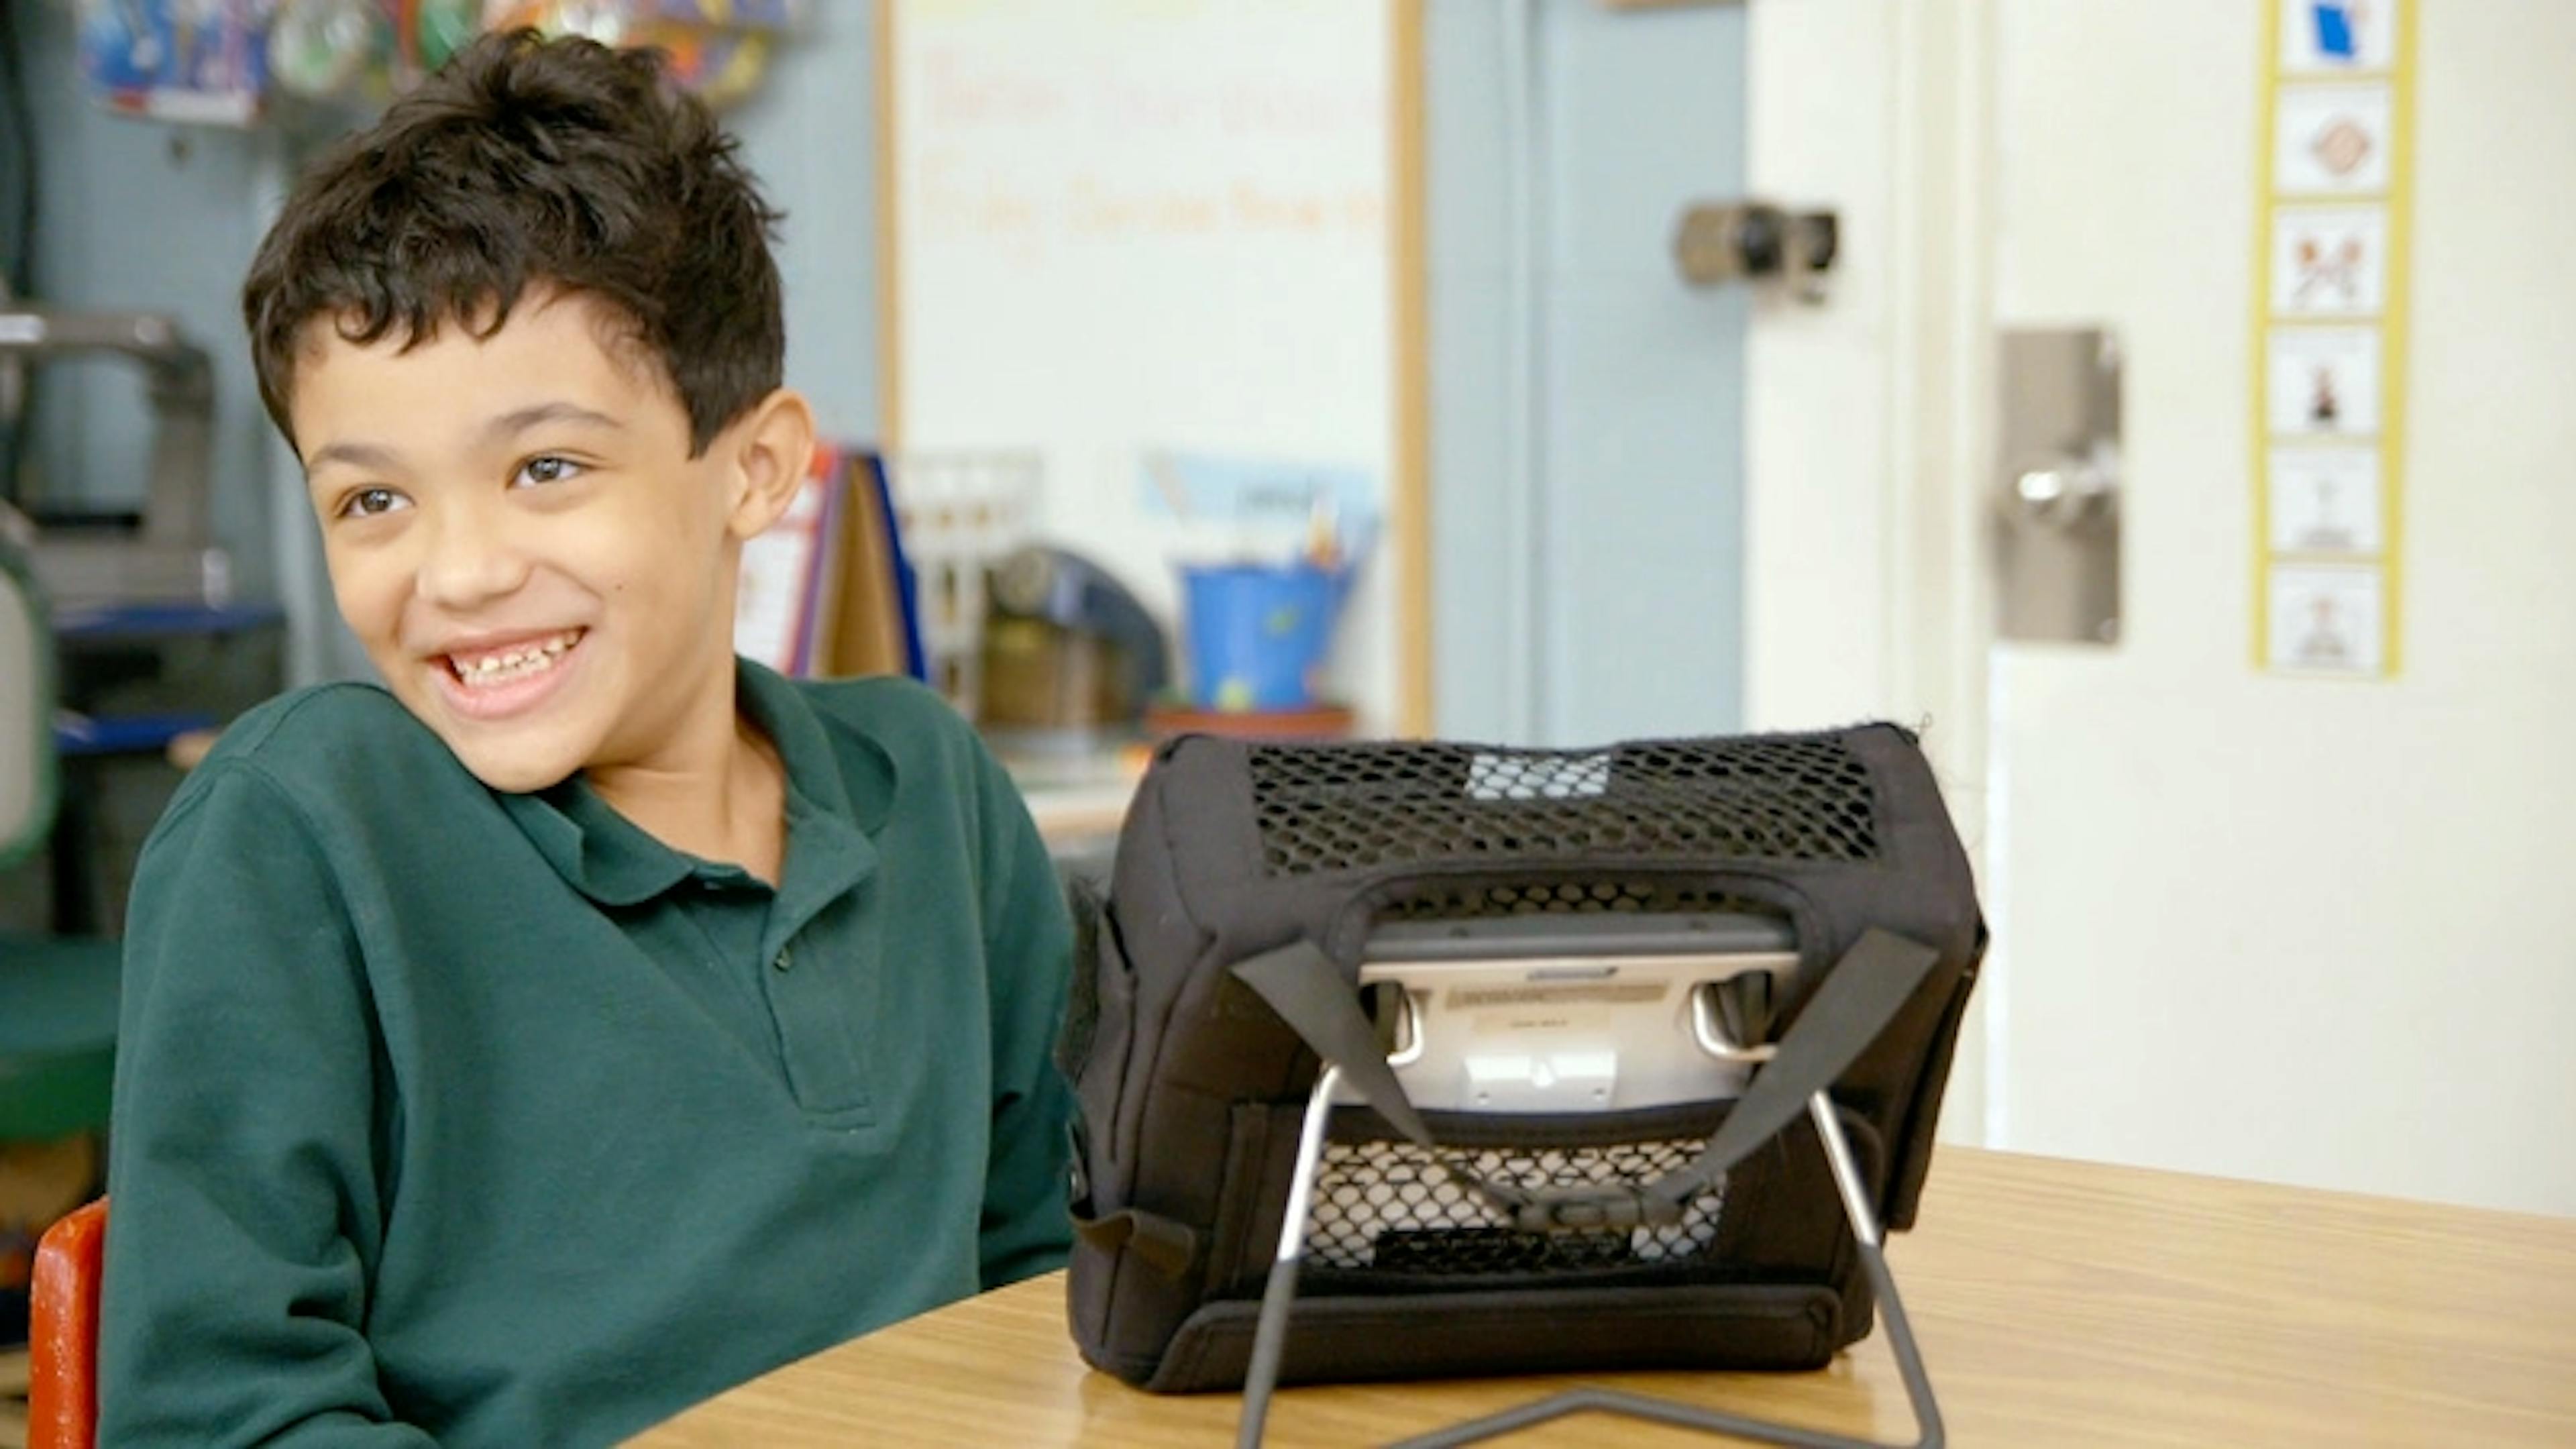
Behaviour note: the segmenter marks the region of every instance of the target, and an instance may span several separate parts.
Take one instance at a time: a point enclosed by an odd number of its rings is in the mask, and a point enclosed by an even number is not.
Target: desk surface
[[[1891,1255],[1955,1444],[1983,1445],[2576,1445],[2576,1220],[2514,1216],[1945,1147],[1935,1164],[1917,1231],[1894,1239]],[[691,1411],[635,1441],[652,1449],[755,1445],[925,1444],[1191,1446],[1231,1442],[1234,1396],[1150,1397],[1084,1368],[1065,1334],[1060,1277],[1048,1276],[926,1315],[791,1365]],[[1593,1375],[1600,1381],[1902,1443],[1912,1437],[1906,1402],[1879,1332],[1824,1370],[1806,1375]],[[1567,1379],[1308,1388],[1283,1391],[1271,1415],[1269,1443],[1285,1446],[1378,1443],[1530,1400]],[[1507,1442],[1627,1449],[1720,1442],[1629,1421],[1590,1416]]]

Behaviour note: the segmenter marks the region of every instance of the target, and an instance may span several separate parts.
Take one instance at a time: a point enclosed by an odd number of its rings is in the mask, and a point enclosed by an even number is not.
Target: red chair
[[[108,1204],[104,1196],[74,1211],[48,1229],[39,1242],[31,1279],[29,1449],[94,1449],[97,1419],[97,1351],[103,1250]]]

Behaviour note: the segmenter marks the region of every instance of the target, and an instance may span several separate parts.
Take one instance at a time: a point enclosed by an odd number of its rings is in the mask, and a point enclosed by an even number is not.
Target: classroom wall
[[[813,6],[809,29],[797,44],[775,53],[764,88],[726,118],[742,141],[743,155],[774,205],[787,212],[776,251],[789,308],[787,373],[790,383],[806,393],[827,436],[872,438],[882,418],[878,344],[877,111],[873,91],[877,63],[873,4]]]
[[[217,417],[212,477],[216,539],[232,550],[241,591],[257,597],[272,589],[266,462],[268,424],[259,405],[238,319],[238,287],[264,224],[255,204],[256,176],[277,136],[203,127],[175,128],[110,114],[87,98],[75,70],[71,6],[23,3],[15,8],[38,143],[40,186],[34,267],[38,301],[56,308],[165,311],[214,359]],[[104,359],[50,363],[34,372],[41,399],[27,461],[49,496],[104,508],[140,504],[151,438],[143,372],[129,363]]]
[[[1435,693],[1441,732],[1509,741],[1578,743],[1643,732],[1724,730],[1739,723],[1743,297],[1683,288],[1668,261],[1669,231],[1686,200],[1742,192],[1742,11],[1725,5],[1623,15],[1587,0],[1428,0],[1426,11]],[[292,469],[259,411],[233,308],[240,274],[304,145],[275,134],[170,127],[107,114],[77,92],[67,15],[37,6],[28,51],[48,129],[42,269],[66,304],[140,303],[174,309],[219,355],[218,531],[239,557],[246,590],[282,593],[296,619],[292,670],[299,680],[363,673],[363,662],[337,626]],[[772,199],[787,212],[778,252],[790,309],[788,380],[811,396],[827,432],[865,438],[880,424],[874,6],[816,6],[810,33],[775,58],[765,87],[728,117]],[[66,478],[116,480],[138,468],[143,442],[109,380],[81,379],[77,395],[50,406],[44,466]],[[1509,27],[1520,28],[1528,144],[1514,146],[1504,65]],[[1515,294],[1529,307],[1525,392],[1514,392],[1508,343]]]
[[[215,360],[218,416],[213,476],[216,537],[232,552],[244,595],[283,598],[292,616],[289,670],[297,682],[364,674],[364,657],[338,626],[292,458],[277,442],[258,400],[236,309],[240,279],[295,169],[325,138],[267,128],[249,132],[143,121],[105,111],[78,82],[68,6],[22,6],[24,55],[39,138],[41,188],[35,264],[42,301],[57,307],[170,311]],[[745,158],[789,216],[778,253],[791,311],[788,376],[812,397],[824,429],[840,437],[872,437],[878,424],[872,7],[818,7],[808,38],[778,55],[766,87],[729,118],[743,139]],[[36,378],[42,393],[28,465],[50,494],[104,507],[137,498],[149,444],[141,373],[126,365],[105,361],[48,365]]]

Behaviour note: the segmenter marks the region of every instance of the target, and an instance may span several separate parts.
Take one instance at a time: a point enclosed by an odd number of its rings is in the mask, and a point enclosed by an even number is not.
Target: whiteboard
[[[1395,31],[1385,0],[892,0],[884,14],[888,441],[896,454],[1035,449],[1045,475],[1031,518],[1036,535],[1095,557],[1170,625],[1178,625],[1175,552],[1207,540],[1154,501],[1146,467],[1158,452],[1315,465],[1369,478],[1383,517],[1403,450],[1398,381],[1396,114],[1390,92]],[[1341,618],[1327,684],[1372,733],[1396,728],[1404,698],[1398,639],[1408,541],[1383,526]]]

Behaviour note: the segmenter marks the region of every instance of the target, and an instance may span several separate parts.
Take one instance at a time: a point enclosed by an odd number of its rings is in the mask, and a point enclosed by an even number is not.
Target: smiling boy
[[[522,35],[479,42],[304,179],[253,264],[243,299],[264,400],[303,463],[339,609],[384,682],[302,690],[245,717],[187,782],[143,855],[128,929],[101,1355],[101,1441],[107,1445],[608,1443],[747,1377],[891,1320],[1056,1265],[1062,1253],[1065,1089],[1046,1059],[1064,994],[1070,932],[1052,868],[1011,784],[942,701],[906,681],[791,683],[732,655],[740,545],[779,517],[807,472],[815,429],[806,403],[780,385],[784,331],[766,209],[727,138],[644,57]]]

